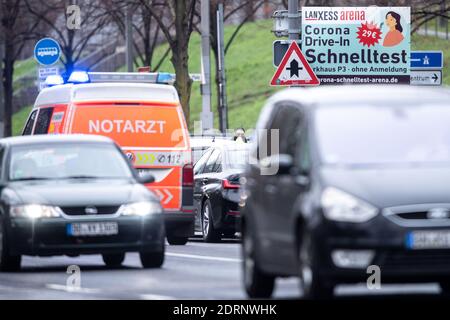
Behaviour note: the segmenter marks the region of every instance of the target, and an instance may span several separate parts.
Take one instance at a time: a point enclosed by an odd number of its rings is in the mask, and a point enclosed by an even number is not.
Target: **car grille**
[[[407,251],[393,252],[385,253],[381,258],[380,256],[380,261],[376,261],[384,268],[395,269],[429,267],[450,269],[450,250],[434,250],[432,251]]]
[[[71,216],[79,216],[100,215],[110,215],[114,214],[118,212],[120,206],[63,206],[65,207],[60,207],[64,214]],[[96,209],[97,213],[93,213],[93,211],[95,212],[94,208]]]
[[[437,227],[450,226],[450,204],[423,204],[421,205],[415,205],[392,207],[384,209],[383,212],[384,216],[396,224],[405,227]]]

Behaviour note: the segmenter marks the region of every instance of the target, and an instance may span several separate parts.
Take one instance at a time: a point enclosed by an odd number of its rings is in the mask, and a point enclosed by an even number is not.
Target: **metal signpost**
[[[201,45],[202,57],[201,61],[202,71],[202,82],[201,86],[202,102],[201,125],[203,131],[208,130],[213,128],[213,115],[211,111],[211,93],[210,48],[210,5],[209,0],[201,0]]]

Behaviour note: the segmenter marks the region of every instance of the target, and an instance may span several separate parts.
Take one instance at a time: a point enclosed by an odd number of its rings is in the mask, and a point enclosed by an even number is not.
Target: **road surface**
[[[246,299],[241,285],[240,258],[240,243],[236,240],[229,240],[220,244],[206,244],[196,238],[185,246],[167,246],[166,260],[162,269],[142,269],[140,263],[138,254],[132,253],[128,254],[122,268],[116,269],[107,269],[98,255],[76,257],[78,258],[58,257],[41,258],[35,257],[24,257],[21,271],[17,273],[0,273],[0,299],[157,299]],[[419,285],[383,285],[382,290],[370,291],[363,285],[337,287],[336,298],[350,299],[362,295],[369,298],[402,297],[409,295],[416,297],[439,298],[440,290],[438,284],[423,284]],[[274,298],[283,299],[296,299],[301,296],[296,279],[278,280]],[[78,265],[81,270],[81,289],[74,291],[67,290],[66,282],[69,275],[66,272],[69,265]]]

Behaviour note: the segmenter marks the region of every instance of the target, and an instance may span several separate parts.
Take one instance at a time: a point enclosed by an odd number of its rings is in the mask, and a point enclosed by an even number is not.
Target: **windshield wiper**
[[[9,181],[28,181],[45,180],[52,180],[56,178],[44,177],[25,177],[23,178],[12,179]]]
[[[101,178],[97,176],[85,175],[74,175],[72,176],[67,176],[59,178],[61,179],[94,179]]]
[[[122,177],[104,176],[100,176],[82,175],[74,175],[72,176],[67,176],[58,178],[61,179],[123,179],[127,177]]]

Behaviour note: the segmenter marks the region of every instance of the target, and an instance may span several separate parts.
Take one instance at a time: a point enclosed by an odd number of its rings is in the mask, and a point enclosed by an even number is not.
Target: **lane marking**
[[[73,287],[69,287],[65,285],[55,284],[46,284],[46,287],[49,289],[61,291],[64,291],[70,293],[100,293],[101,291],[100,289],[88,288],[82,288],[84,287],[79,288]]]
[[[169,256],[184,258],[198,259],[201,260],[219,261],[224,262],[232,262],[239,263],[243,261],[240,259],[231,258],[219,257],[210,256],[198,255],[186,254],[176,253],[172,253],[166,252],[166,255]]]
[[[161,295],[153,294],[140,294],[139,297],[144,300],[175,300],[175,298],[170,296]]]

